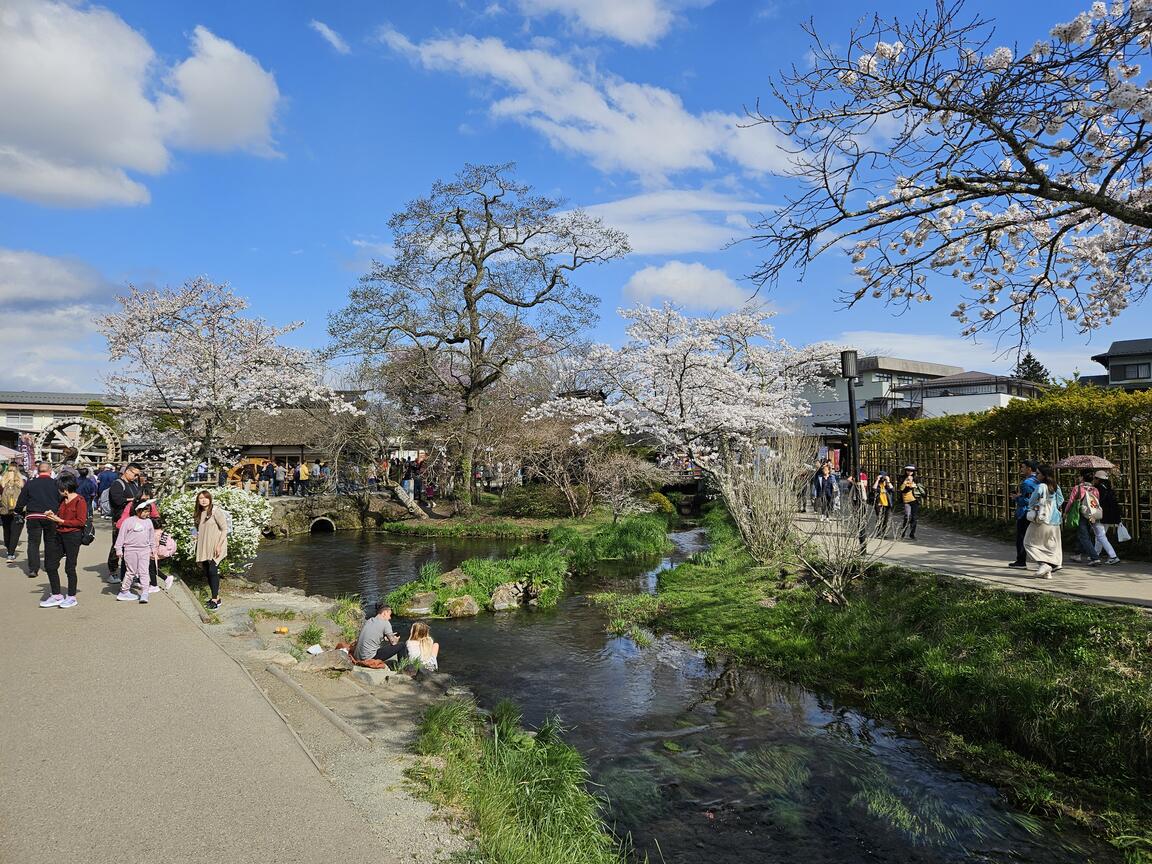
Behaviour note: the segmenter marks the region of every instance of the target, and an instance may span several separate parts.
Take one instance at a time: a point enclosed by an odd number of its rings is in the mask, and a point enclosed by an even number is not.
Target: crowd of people
[[[116,600],[146,604],[151,593],[172,588],[173,575],[161,576],[158,562],[176,553],[176,542],[163,528],[164,519],[143,466],[135,461],[119,468],[108,463],[95,475],[85,467],[77,468],[65,452],[63,461],[58,466],[46,461],[37,462],[32,476],[28,476],[19,461],[8,462],[0,475],[0,515],[7,565],[18,566],[17,553],[22,535],[26,537],[27,577],[37,579],[43,566],[49,582],[48,594],[38,604],[44,608],[71,608],[77,605],[77,563],[81,547],[95,539],[93,521],[98,516],[114,521],[115,528],[107,557],[107,583],[119,585]],[[228,521],[219,507],[213,508],[211,492],[203,491],[197,497],[194,516],[195,561],[201,566],[211,589],[209,608],[219,608],[219,564],[227,555]],[[66,585],[59,579],[63,563]]]
[[[364,466],[354,465],[347,468],[337,477],[327,461],[313,458],[295,461],[270,459],[245,465],[240,468],[240,482],[246,488],[268,498],[285,496],[302,497],[334,491],[343,492],[375,491],[387,485],[398,485],[417,501],[432,503],[437,495],[437,487],[427,478],[426,460],[409,458],[385,459]],[[214,474],[207,463],[200,463],[195,473],[196,483],[205,484],[214,481],[220,488],[229,484],[229,469],[221,466]]]
[[[1016,558],[1007,566],[1024,570],[1034,563],[1037,577],[1046,578],[1063,567],[1064,528],[1074,531],[1078,551],[1073,560],[1091,567],[1120,564],[1111,536],[1119,542],[1129,538],[1122,521],[1122,512],[1107,470],[1082,468],[1080,480],[1066,497],[1058,484],[1055,468],[1026,459],[1019,464],[1020,484],[1011,504],[1016,522]],[[920,508],[927,494],[914,465],[905,465],[896,479],[882,470],[870,484],[867,473],[842,477],[826,460],[812,477],[801,497],[801,510],[806,512],[810,503],[821,522],[836,519],[847,505],[859,514],[862,508],[871,508],[870,533],[877,538],[891,537],[915,541]],[[902,516],[898,532],[893,514],[898,511]]]

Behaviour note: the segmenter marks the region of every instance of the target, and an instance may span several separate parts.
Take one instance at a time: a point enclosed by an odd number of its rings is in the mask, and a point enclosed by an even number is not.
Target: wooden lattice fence
[[[1022,458],[1053,464],[1068,456],[1081,453],[1102,456],[1118,466],[1110,474],[1129,531],[1139,546],[1152,549],[1152,436],[1147,431],[1119,436],[1095,436],[1001,440],[958,440],[888,444],[864,441],[861,446],[862,465],[872,478],[882,469],[898,476],[902,466],[916,464],[919,476],[928,493],[923,509],[982,519],[1012,523],[1012,502],[1019,485],[1018,465]],[[1078,470],[1059,469],[1060,484],[1067,491],[1079,480]]]

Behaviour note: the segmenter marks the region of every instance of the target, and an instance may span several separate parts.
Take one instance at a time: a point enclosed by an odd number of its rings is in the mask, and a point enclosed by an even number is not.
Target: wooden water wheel
[[[38,434],[36,442],[36,452],[39,459],[57,465],[75,450],[74,461],[77,466],[97,467],[106,463],[119,465],[122,454],[119,436],[106,424],[93,418],[82,416],[75,416],[53,421]]]
[[[229,487],[244,488],[247,483],[258,481],[260,468],[268,460],[263,458],[254,458],[250,457],[241,460],[230,468],[227,475],[227,482]]]

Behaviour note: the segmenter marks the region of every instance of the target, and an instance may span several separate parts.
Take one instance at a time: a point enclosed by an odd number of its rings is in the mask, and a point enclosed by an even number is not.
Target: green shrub
[[[652,491],[646,498],[647,503],[653,507],[656,512],[670,516],[676,514],[677,509],[668,496],[658,491]]]
[[[510,488],[504,493],[499,506],[500,515],[519,518],[554,518],[574,515],[567,499],[561,491],[553,486],[538,484],[532,484],[523,486]],[[577,487],[577,494],[580,513],[585,511],[592,495],[586,487]]]
[[[603,822],[601,801],[588,791],[588,773],[581,755],[562,740],[559,724],[548,720],[532,735],[521,726],[521,714],[508,702],[498,704],[486,722],[471,703],[452,699],[429,707],[421,723],[416,748],[420,754],[436,758],[421,765],[414,774],[434,801],[463,810],[475,827],[475,841],[482,860],[490,864],[625,864],[626,853]]]
[[[223,507],[232,517],[233,528],[228,538],[228,555],[220,564],[220,574],[224,576],[236,574],[249,568],[256,557],[263,530],[271,518],[272,507],[268,500],[256,493],[237,488],[210,489],[215,504]],[[163,498],[158,507],[164,519],[165,529],[175,540],[178,547],[173,562],[189,570],[195,568],[195,540],[192,536],[195,501],[198,490],[191,489]]]

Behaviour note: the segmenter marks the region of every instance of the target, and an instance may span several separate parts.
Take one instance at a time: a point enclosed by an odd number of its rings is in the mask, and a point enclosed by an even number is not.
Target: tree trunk
[[[470,396],[466,401],[460,460],[460,470],[463,482],[462,488],[457,490],[456,499],[459,508],[464,512],[469,511],[473,504],[473,475],[476,451],[481,433],[481,418],[476,398]]]

